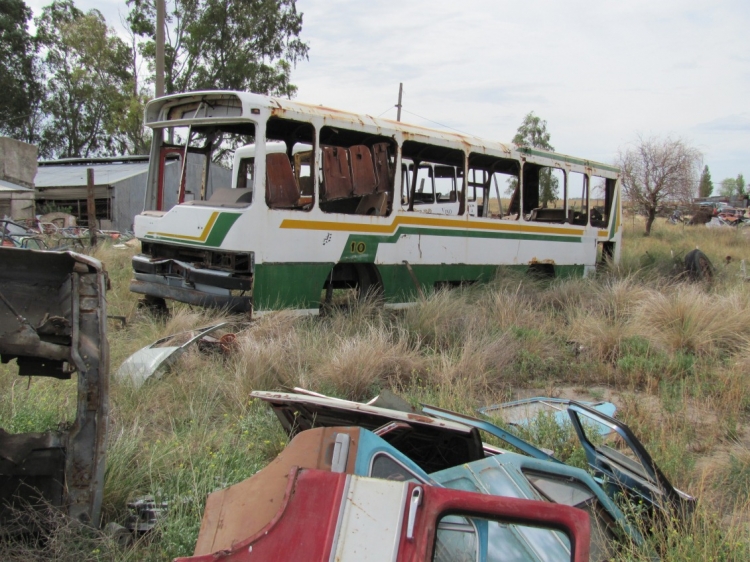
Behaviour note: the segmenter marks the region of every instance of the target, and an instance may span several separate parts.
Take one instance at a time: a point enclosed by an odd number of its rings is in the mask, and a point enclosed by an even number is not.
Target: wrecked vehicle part
[[[589,518],[585,513],[569,507],[541,502],[498,497],[425,485],[418,482],[398,482],[293,466],[285,477],[279,473],[277,480],[285,483],[281,501],[255,504],[266,513],[262,520],[267,522],[255,530],[261,521],[233,520],[235,538],[226,549],[204,553],[197,544],[194,557],[176,559],[182,562],[216,561],[217,557],[229,561],[322,560],[360,561],[365,560],[498,560],[497,555],[507,544],[491,545],[495,550],[489,553],[486,545],[477,540],[486,526],[528,525],[539,531],[562,532],[571,552],[563,560],[589,560]],[[259,480],[254,489],[263,490],[266,473],[260,472],[246,481]],[[255,498],[243,497],[236,500],[255,503]],[[209,514],[208,503],[203,522]]]
[[[617,552],[617,544],[624,539],[639,545],[643,544],[643,537],[635,526],[630,524],[623,513],[587,471],[566,465],[544,461],[513,453],[508,452],[441,471],[429,476],[445,487],[501,496],[543,500],[578,508],[588,513],[591,518],[592,541],[591,546],[591,561],[609,561]],[[526,528],[498,528],[496,532],[505,535],[503,541],[511,540],[508,535],[516,535],[518,541],[528,544],[528,557],[511,558],[507,560],[546,560],[549,553],[561,552],[560,536],[531,532]]]
[[[127,529],[139,536],[151,531],[164,517],[168,507],[168,502],[156,502],[154,496],[144,496],[127,503],[127,507],[130,513],[126,525]]]
[[[299,432],[273,461],[254,475],[232,486],[209,494],[206,504],[194,555],[205,554],[230,549],[238,540],[258,532],[272,520],[283,499],[289,471],[295,467],[369,476],[375,471],[382,479],[411,480],[425,484],[436,484],[433,480],[414,463],[385,442],[364,429],[356,427],[321,427]],[[380,460],[394,460],[388,468]]]
[[[483,446],[477,429],[463,424],[418,414],[386,409],[350,401],[323,397],[289,393],[254,391],[251,396],[265,401],[270,404],[287,433],[292,437],[301,431],[315,427],[346,426],[358,426],[373,431],[392,421],[404,422],[409,428],[398,428],[385,434],[383,438],[428,473],[484,458]]]
[[[271,463],[255,475],[233,486],[210,494],[207,501],[195,550],[196,555],[231,549],[238,539],[259,532],[274,516],[274,508],[282,502],[288,470],[296,466],[390,480],[405,481],[530,500],[542,500],[580,507],[584,504],[597,506],[596,497],[602,499],[600,521],[609,521],[609,536],[601,536],[604,541],[615,533],[611,528],[621,522],[628,528],[621,513],[588,474],[579,469],[554,465],[519,455],[504,456],[499,464],[505,475],[497,477],[498,469],[488,465],[486,459],[437,473],[437,478],[427,474],[402,453],[368,430],[357,427],[322,427],[300,432]],[[542,529],[532,529],[510,525],[503,528],[489,529],[470,518],[476,528],[481,552],[503,549],[506,553],[506,559],[533,562],[552,559],[566,559],[569,545],[558,533]],[[553,482],[546,495],[538,492],[532,482]],[[492,485],[504,477],[504,486]],[[473,477],[478,484],[466,486]],[[531,477],[525,470],[535,470]],[[630,533],[638,541],[640,535]],[[601,551],[607,546],[598,545]]]
[[[630,525],[621,511],[587,471],[557,462],[553,463],[503,451],[494,459],[482,459],[430,474],[426,473],[406,455],[374,433],[360,427],[321,427],[299,432],[285,449],[262,471],[270,475],[264,478],[264,489],[257,489],[258,481],[253,477],[231,487],[209,495],[195,553],[206,553],[227,548],[240,530],[235,525],[248,526],[247,522],[259,517],[258,506],[277,505],[281,497],[286,472],[292,465],[392,480],[408,481],[504,496],[549,501],[586,509],[598,523],[596,550],[602,555],[595,560],[607,560],[606,554],[616,549],[614,542],[625,537],[640,545],[644,541],[636,528]],[[564,552],[564,545],[558,537],[525,529],[507,529],[497,536],[491,535],[487,540],[502,540],[507,548],[518,554],[517,560],[536,561],[548,559],[543,552]],[[268,521],[264,519],[250,528],[256,530]],[[389,422],[382,429],[404,422]],[[270,474],[276,474],[275,484]]]
[[[130,379],[138,388],[152,377],[160,378],[166,369],[173,364],[186,349],[211,333],[226,326],[227,321],[214,325],[184,332],[165,337],[135,352],[123,362],[115,375],[120,379]],[[167,345],[181,340],[185,341],[179,345]]]
[[[681,510],[695,503],[695,498],[675,489],[655,464],[642,444],[625,424],[595,409],[572,400],[566,410],[589,463],[607,494],[614,498],[624,490],[637,497],[642,498],[655,507],[665,507],[665,500]],[[551,461],[562,464],[559,460],[519,438],[515,437],[511,440],[506,440],[503,435],[510,435],[493,424],[467,416],[429,406],[423,406],[423,412],[476,427],[504,440],[518,449],[536,459]],[[602,442],[602,435],[614,434],[616,439],[628,446],[632,452],[632,458],[606,445],[594,445],[593,442]],[[519,442],[524,445],[523,449],[515,443]],[[606,440],[613,440],[610,435]]]
[[[582,404],[573,402],[568,409],[569,416],[587,457],[588,464],[604,482],[604,486],[609,489],[611,495],[624,491],[644,501],[652,507],[661,510],[673,510],[678,516],[684,516],[692,511],[696,502],[695,498],[673,487],[642,444],[625,424]],[[613,443],[626,450],[628,455],[608,445],[594,445],[591,433],[598,424],[607,425],[618,437]]]
[[[533,397],[480,408],[476,410],[486,416],[490,417],[495,414],[500,414],[505,422],[512,426],[527,428],[541,412],[553,414],[558,425],[563,425],[569,423],[569,417],[567,413],[567,406],[573,401],[569,399],[541,397]],[[580,402],[601,412],[611,417],[616,413],[616,406],[610,402],[598,401],[600,402]],[[608,428],[602,427],[604,436],[610,432]]]
[[[58,507],[64,507],[69,516],[87,524],[98,525],[102,499],[108,414],[109,358],[105,295],[108,278],[101,263],[90,257],[69,252],[50,252],[0,247],[0,286],[3,297],[0,303],[0,360],[5,364],[15,358],[20,376],[47,376],[66,380],[77,372],[77,415],[69,429],[25,434],[0,433],[0,524],[10,517],[12,508],[23,504],[38,505],[40,499]]]

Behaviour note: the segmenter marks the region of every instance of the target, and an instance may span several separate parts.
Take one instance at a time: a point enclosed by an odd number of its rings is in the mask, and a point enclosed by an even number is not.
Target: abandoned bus
[[[518,148],[469,136],[248,93],[212,91],[180,94],[154,99],[146,108],[146,123],[154,132],[144,212],[135,218],[135,232],[143,251],[134,257],[131,289],[157,305],[166,299],[245,312],[262,312],[286,307],[316,314],[338,288],[378,294],[389,307],[408,305],[430,289],[494,279],[500,266],[511,266],[551,276],[586,275],[603,259],[618,259],[622,237],[619,170],[612,166],[525,147]],[[212,179],[218,167],[232,167],[232,184],[215,188]],[[557,183],[558,199],[546,206],[540,193],[545,181]],[[165,172],[169,168],[180,170],[177,193],[166,193]],[[202,166],[202,174],[185,174],[186,167]],[[188,176],[200,178],[195,185],[186,185]],[[178,201],[170,209],[164,201]]]

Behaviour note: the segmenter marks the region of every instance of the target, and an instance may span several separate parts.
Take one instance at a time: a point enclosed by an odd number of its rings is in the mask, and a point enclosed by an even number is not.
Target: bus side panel
[[[497,275],[498,269],[496,265],[441,264],[437,265],[412,265],[411,269],[416,279],[416,283],[410,272],[406,265],[381,265],[377,266],[382,279],[385,297],[388,302],[406,302],[415,301],[418,297],[416,286],[417,282],[422,290],[427,294],[434,289],[458,285],[463,283],[484,282],[492,281]],[[525,270],[527,266],[520,266],[520,269]]]
[[[254,288],[254,310],[274,310],[287,308],[306,309],[318,309],[321,301],[321,293],[325,282],[334,264],[330,263],[265,263],[256,265]]]

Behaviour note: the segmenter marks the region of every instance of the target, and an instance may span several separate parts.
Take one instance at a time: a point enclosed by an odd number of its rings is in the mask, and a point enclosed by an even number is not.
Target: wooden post
[[[90,239],[90,243],[92,247],[95,247],[97,242],[96,235],[97,224],[96,220],[95,203],[95,193],[94,170],[93,168],[87,168],[87,206],[88,224]]]

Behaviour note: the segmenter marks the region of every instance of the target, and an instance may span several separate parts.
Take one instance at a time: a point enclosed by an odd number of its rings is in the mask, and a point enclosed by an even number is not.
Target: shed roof
[[[110,186],[124,180],[148,172],[148,161],[141,161],[135,162],[97,163],[76,163],[62,164],[52,163],[48,164],[40,163],[35,180],[36,188],[48,188],[79,187],[87,185],[87,168],[93,168],[95,186]]]
[[[4,180],[0,180],[0,191],[6,192],[13,191],[29,192],[33,191],[33,189],[26,187]]]

